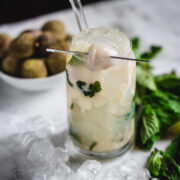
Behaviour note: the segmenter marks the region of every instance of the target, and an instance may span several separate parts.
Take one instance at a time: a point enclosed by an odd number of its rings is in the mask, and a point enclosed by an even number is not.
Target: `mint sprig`
[[[180,140],[180,136],[179,136],[170,143],[165,152],[157,149],[154,150],[151,155],[148,161],[148,166],[147,166],[150,173],[153,178],[157,178],[160,180],[179,180],[180,178],[180,165],[179,156]]]

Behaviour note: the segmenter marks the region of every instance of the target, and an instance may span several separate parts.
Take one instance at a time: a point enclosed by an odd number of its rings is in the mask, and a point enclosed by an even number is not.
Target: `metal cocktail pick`
[[[88,53],[81,52],[75,51],[69,51],[59,50],[52,48],[47,48],[46,51],[49,52],[53,52],[54,53],[55,52],[68,53],[76,55],[88,55]],[[136,59],[124,57],[110,56],[110,58],[118,59],[123,60],[133,61],[142,62],[148,63],[150,61],[144,60]],[[79,60],[84,61],[82,59]]]

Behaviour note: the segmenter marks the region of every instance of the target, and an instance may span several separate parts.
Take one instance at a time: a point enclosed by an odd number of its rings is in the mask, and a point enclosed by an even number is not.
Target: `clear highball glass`
[[[97,63],[94,69],[88,64],[86,62],[87,60],[91,64],[91,59],[84,57],[84,62],[80,61],[76,56],[68,55],[67,60],[67,67],[66,71],[67,79],[67,90],[68,110],[69,132],[71,138],[77,150],[85,155],[103,159],[115,157],[123,154],[130,148],[134,141],[134,133],[135,129],[134,120],[134,112],[135,108],[134,103],[135,86],[136,76],[136,63],[132,61],[116,60],[111,64],[101,66],[104,60]],[[88,29],[81,32],[72,39],[70,50],[73,51],[87,52],[90,46],[96,43],[104,44],[116,50],[119,56],[124,57],[134,58],[134,56],[129,38],[123,33],[117,30],[105,28],[98,28],[94,29]]]

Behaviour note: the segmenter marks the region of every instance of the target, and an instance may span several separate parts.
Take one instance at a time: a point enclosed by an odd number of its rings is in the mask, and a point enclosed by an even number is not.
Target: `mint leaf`
[[[90,84],[89,86],[89,90],[96,92],[100,92],[102,90],[101,87],[100,83],[101,82],[97,81],[93,84]]]
[[[173,172],[178,174],[177,175],[180,179],[180,167],[173,158],[170,157],[169,154],[166,153],[162,151],[160,151],[160,153],[162,156],[166,164],[166,166],[168,166],[170,173],[169,171],[170,175],[168,176],[171,176],[171,173]],[[170,171],[172,170],[172,172]]]
[[[149,51],[147,51],[143,53],[140,55],[140,59],[149,60],[153,59],[153,58],[159,54],[161,52],[162,48],[161,46],[156,46],[154,45],[150,47]]]
[[[144,106],[144,112],[142,118],[142,122],[140,130],[140,135],[142,143],[144,144],[154,135],[155,135],[160,132],[160,126],[159,121],[153,109],[152,109],[151,105],[148,104]]]
[[[160,180],[179,180],[180,178],[180,168],[179,164],[177,164],[175,160],[171,157],[167,153],[160,150],[155,149],[152,153],[148,161],[148,169],[152,177],[155,177],[159,179]]]
[[[171,93],[169,93],[158,90],[158,91],[153,92],[152,96],[150,97],[153,103],[154,102],[158,100],[158,99],[162,101],[159,102],[160,105],[168,106],[168,108],[179,115],[180,115],[180,97],[176,96]],[[153,96],[153,100],[152,98]]]
[[[137,37],[136,37],[132,39],[132,49],[134,53],[134,54],[137,59],[140,58],[139,46],[140,42],[139,38]]]
[[[171,144],[167,147],[166,152],[169,156],[175,160],[176,160],[176,162],[180,164],[180,136],[176,138],[170,143]]]
[[[135,97],[136,109],[138,108],[136,107],[142,106],[145,96],[146,98],[147,92],[148,89],[141,85],[136,82],[136,86]]]
[[[149,69],[149,68],[141,66],[136,66],[136,82],[140,85],[148,89],[152,90],[156,90],[157,88],[155,83],[154,78],[150,70]]]
[[[157,56],[162,50],[162,47],[160,46],[152,45],[149,50],[142,53],[141,54],[139,49],[140,45],[140,39],[137,37],[136,37],[132,39],[132,49],[135,55],[135,56],[137,59],[150,60]]]
[[[158,154],[160,153],[158,152],[160,151],[157,150],[153,151],[149,159],[148,165],[148,169],[151,175],[154,175],[155,177],[159,176],[160,171],[161,167],[162,161]]]
[[[180,77],[179,79],[173,70],[171,73],[167,74],[160,75],[155,77],[155,81],[159,89],[164,91],[172,93],[178,96],[180,96]]]
[[[90,151],[94,150],[93,149],[97,144],[97,142],[92,142],[92,143],[89,148]]]
[[[71,111],[74,107],[74,104],[72,103],[70,107]]]
[[[87,84],[83,81],[77,81],[76,83],[79,88],[79,89],[83,90],[83,87],[87,86],[85,85]]]
[[[95,94],[96,93],[100,92],[102,89],[99,81],[93,82],[95,83],[90,83],[89,86],[86,82],[82,81],[77,81],[76,83],[78,87],[83,93],[85,96],[93,97]]]
[[[69,75],[67,69],[66,72],[66,76],[67,82],[72,88],[73,86],[73,85],[69,78]]]
[[[158,90],[152,92],[148,95],[146,97],[146,102],[150,104],[153,108],[160,122],[161,126],[161,132],[167,131],[166,130],[167,128],[175,123],[179,120],[180,116],[180,98],[170,93],[163,92],[163,91]]]
[[[80,143],[82,143],[82,141],[79,135],[76,133],[75,133],[71,128],[69,132],[71,136],[74,140],[75,140]]]
[[[140,110],[142,112],[138,116],[139,121],[135,123],[138,125],[137,126],[136,135],[136,145],[142,149],[147,150],[151,149],[154,142],[158,140],[159,136],[165,133],[167,129],[175,123],[180,119],[180,112],[179,114],[180,108],[180,98],[170,93],[165,92],[158,90],[154,91],[150,91],[145,88],[145,93],[141,95],[144,97],[141,100],[141,104],[137,105],[136,108],[137,115]],[[144,127],[144,123],[146,119],[146,112],[147,104],[151,106],[152,110],[155,114],[159,122],[159,132],[158,132],[150,137],[149,138],[146,142],[140,137],[144,137],[143,133],[148,132],[148,128],[141,128]],[[155,128],[157,127],[152,124]],[[149,118],[152,116],[148,116]],[[157,136],[157,138],[153,138]]]
[[[137,133],[139,131],[136,131],[137,134],[136,135],[136,143],[135,141],[136,145],[136,146],[145,151],[148,151],[152,149],[150,148],[152,148],[155,141],[159,140],[160,136],[161,135],[157,134],[153,136],[144,144],[142,142],[140,137],[140,133]]]

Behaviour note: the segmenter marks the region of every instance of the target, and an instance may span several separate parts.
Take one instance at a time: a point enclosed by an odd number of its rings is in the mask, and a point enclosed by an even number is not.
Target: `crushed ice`
[[[150,179],[150,175],[147,169],[143,168],[143,169],[139,167],[137,163],[133,160],[127,160],[129,161],[122,162],[118,165],[109,169],[108,170],[104,175],[104,178],[107,180],[148,180]]]
[[[47,129],[42,121],[42,117],[36,117],[28,120],[25,127],[23,124],[17,123],[12,126],[17,128],[17,133],[12,136],[7,137],[0,141],[0,179],[5,180],[93,180],[97,179],[110,180],[148,180],[150,176],[147,170],[139,167],[135,161],[131,160],[126,162],[127,163],[122,162],[115,166],[108,168],[108,170],[102,170],[102,163],[96,160],[88,160],[81,156],[78,156],[74,149],[73,150],[72,142],[67,139],[66,141],[60,143],[56,140],[65,139],[64,137],[67,137],[67,131],[62,138],[62,133],[53,139],[52,137],[50,138],[49,133],[55,132],[55,126],[58,127],[60,126],[56,124],[54,127],[48,123],[46,123],[48,130]]]

